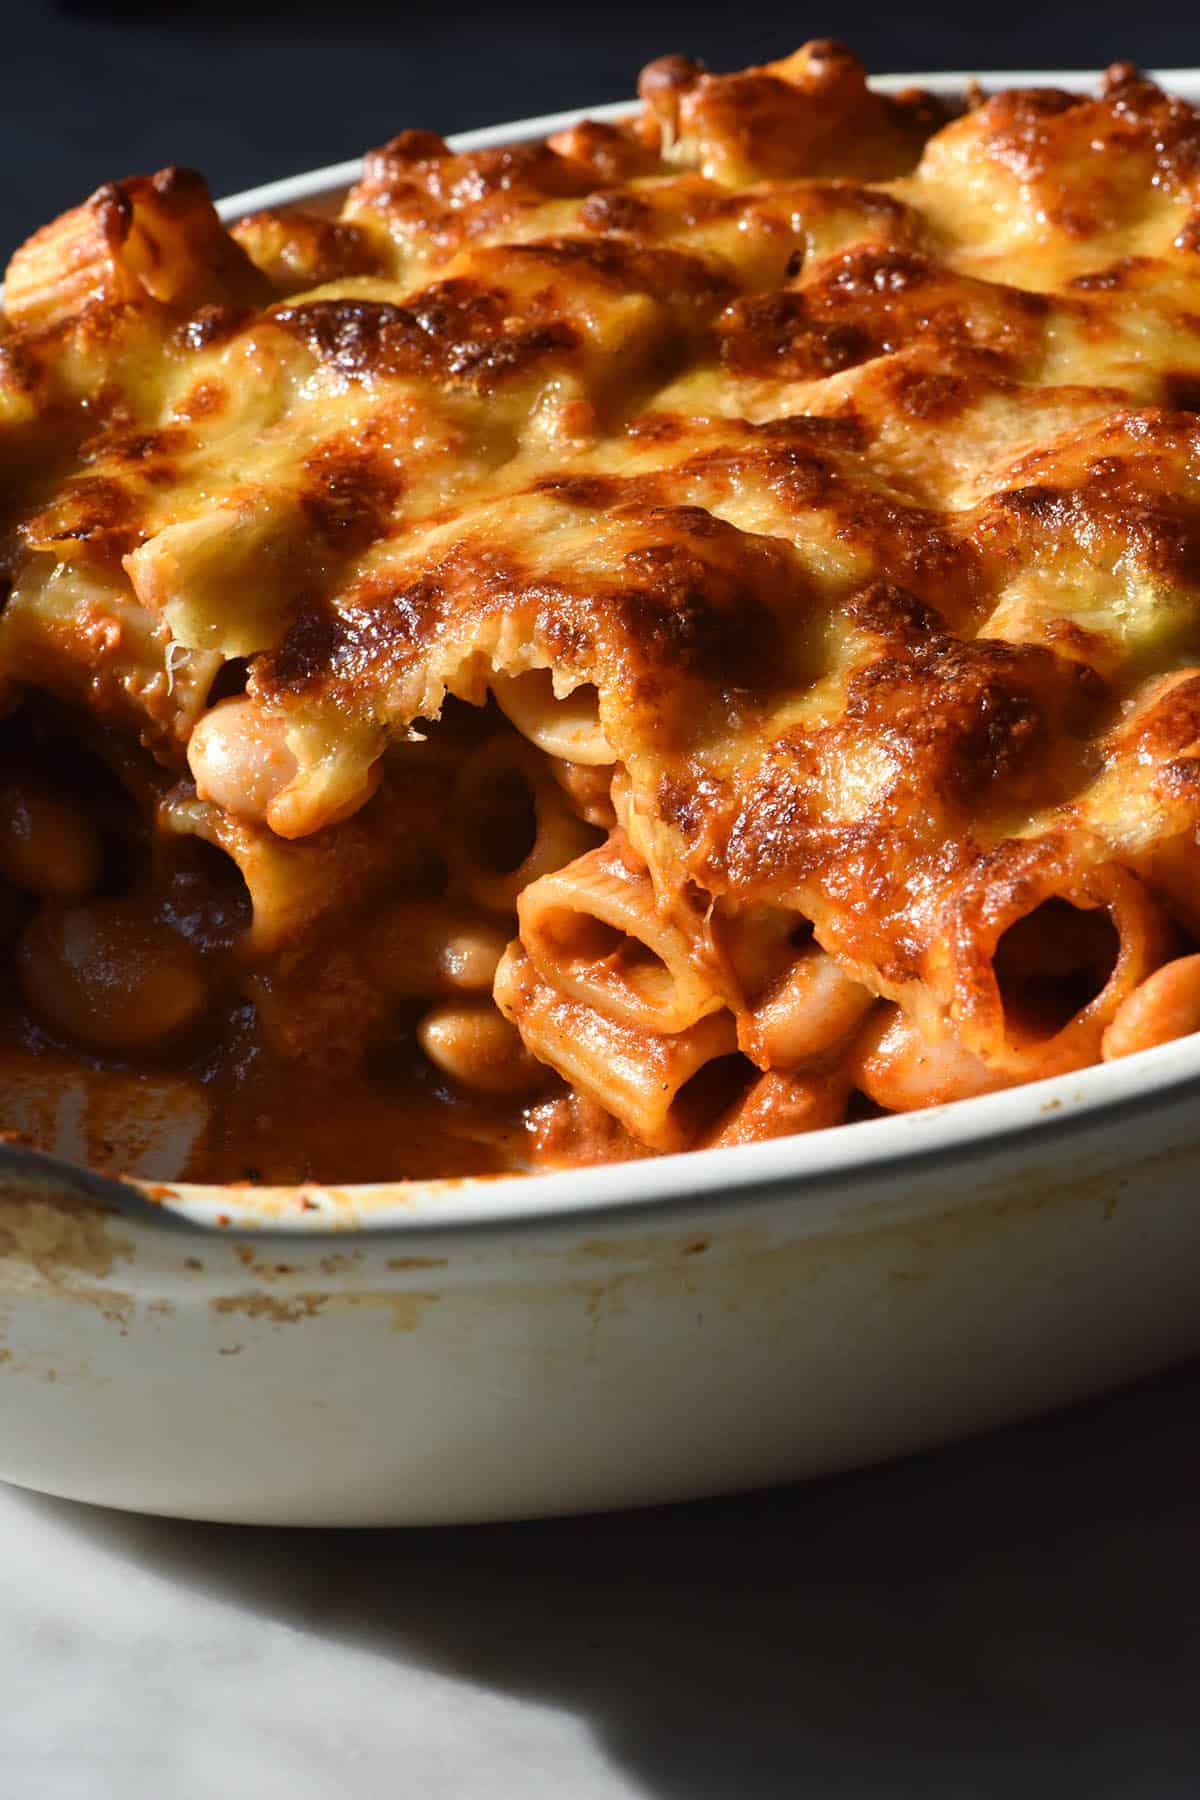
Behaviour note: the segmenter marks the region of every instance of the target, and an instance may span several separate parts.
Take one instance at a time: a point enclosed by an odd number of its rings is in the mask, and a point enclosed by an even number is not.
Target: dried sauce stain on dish
[[[431,132],[404,132],[371,155],[336,219],[272,210],[224,231],[198,178],[182,170],[112,184],[23,245],[9,266],[0,354],[0,463],[9,479],[0,580],[0,1125],[66,1157],[139,1176],[162,1205],[194,1203],[176,1182],[224,1183],[220,1221],[358,1223],[354,1183],[437,1180],[449,1207],[462,1181],[778,1136],[1083,1068],[1154,1022],[1147,983],[1200,939],[1200,510],[1199,113],[1117,64],[1094,96],[1010,90],[953,114],[922,94],[876,95],[850,51],[822,39],[775,63],[721,77],[679,56],[649,66],[628,119],[572,126],[547,142],[456,154]],[[265,1288],[292,1278],[266,1256],[246,1266]],[[280,1290],[222,1302],[305,1306]]]
[[[64,1194],[24,1194],[14,1190],[8,1178],[0,1210],[0,1259],[17,1270],[34,1270],[48,1288],[92,1298],[101,1291],[81,1287],[81,1277],[89,1283],[110,1279],[118,1264],[135,1259],[135,1247],[131,1239],[113,1228],[111,1217],[94,1201]],[[104,1305],[116,1305],[123,1296],[104,1292]]]
[[[430,1308],[439,1303],[442,1295],[425,1292],[341,1291],[286,1294],[256,1290],[240,1294],[223,1294],[209,1301],[209,1311],[219,1318],[244,1318],[275,1325],[295,1325],[341,1307],[373,1307],[389,1318],[390,1329],[404,1332],[415,1330]],[[416,1267],[436,1267],[436,1258],[410,1258],[407,1264]]]
[[[268,1286],[293,1280],[304,1273],[311,1273],[314,1269],[329,1281],[340,1276],[351,1275],[363,1268],[367,1260],[364,1252],[331,1253],[301,1265],[281,1260],[277,1249],[243,1242],[232,1245],[234,1256],[248,1274]],[[411,1266],[433,1266],[422,1259],[415,1259]]]
[[[402,1294],[380,1295],[377,1299],[370,1295],[350,1297],[353,1303],[380,1304],[386,1306],[390,1317],[391,1329],[396,1332],[407,1333],[417,1329],[430,1308],[440,1302],[441,1296],[430,1293],[406,1293]]]
[[[427,1292],[388,1291],[306,1292],[286,1295],[255,1290],[213,1298],[208,1303],[210,1311],[219,1318],[238,1316],[276,1326],[291,1325],[316,1318],[332,1310],[374,1308],[386,1316],[392,1330],[403,1332],[415,1330],[430,1307],[438,1303],[442,1296]]]
[[[289,1324],[316,1317],[329,1303],[330,1295],[310,1293],[284,1297],[255,1290],[248,1292],[212,1298],[208,1303],[211,1311],[221,1317],[240,1316],[277,1325]]]

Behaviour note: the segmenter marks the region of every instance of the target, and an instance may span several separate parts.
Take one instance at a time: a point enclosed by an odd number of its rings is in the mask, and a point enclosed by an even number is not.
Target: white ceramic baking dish
[[[1049,1407],[1200,1350],[1200,1035],[1117,1063],[957,1105],[765,1144],[527,1179],[276,1192],[174,1188],[152,1196],[13,1147],[0,1148],[0,1476],[38,1489],[121,1507],[204,1518],[292,1524],[452,1522],[584,1510],[704,1495],[824,1472],[897,1454]],[[358,171],[349,163],[232,198],[223,213],[333,198]],[[584,115],[571,113],[470,134],[454,142],[472,148],[542,134]],[[981,79],[1080,86],[1094,76],[1022,73]],[[884,84],[961,90],[962,76],[900,77]],[[1200,100],[1200,71],[1164,73],[1174,90]]]

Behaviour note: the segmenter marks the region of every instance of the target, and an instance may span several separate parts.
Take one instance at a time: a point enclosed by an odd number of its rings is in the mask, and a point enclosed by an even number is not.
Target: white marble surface
[[[0,1489],[0,1794],[7,1800],[318,1800],[383,1796],[417,1800],[753,1800],[1043,1795],[1195,1800],[1200,1781],[1200,1367],[1069,1414],[893,1468],[764,1497],[606,1519],[413,1533],[282,1533],[136,1519]]]

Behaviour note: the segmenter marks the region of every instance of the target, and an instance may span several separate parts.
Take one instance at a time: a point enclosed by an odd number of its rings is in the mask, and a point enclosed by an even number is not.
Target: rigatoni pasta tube
[[[1193,936],[1200,936],[1200,887],[1196,873],[1197,826],[1200,821],[1200,670],[1189,668],[1151,679],[1128,701],[1119,726],[1108,736],[1102,770],[1077,802],[1081,822],[1102,839],[1162,897],[1169,910]]]
[[[579,686],[561,696],[555,694],[552,671],[542,668],[513,676],[496,676],[490,684],[497,704],[521,735],[550,757],[588,766],[607,766],[618,760],[604,733],[599,717],[597,690],[589,684]]]
[[[724,1004],[695,940],[659,911],[650,876],[619,831],[608,842],[531,885],[518,898],[521,939],[541,977],[562,992],[631,1027],[670,1034],[683,1031]]]
[[[470,896],[489,911],[512,912],[522,891],[538,878],[558,868],[595,844],[597,833],[572,812],[563,793],[548,775],[542,756],[532,745],[506,732],[490,738],[469,756],[455,784],[456,865],[458,875]]]
[[[575,1089],[596,1100],[642,1142],[661,1151],[681,1150],[691,1144],[706,1121],[693,1116],[687,1104],[687,1085],[710,1064],[736,1050],[735,1026],[729,1012],[711,1013],[686,1030],[669,1035],[618,1022],[585,1003],[562,993],[543,979],[520,943],[508,948],[497,972],[495,998],[503,1013],[516,1025],[527,1048],[562,1075]]]
[[[302,576],[307,541],[300,509],[290,496],[223,507],[164,527],[124,559],[124,567],[140,603],[164,617],[175,640],[191,649],[218,652],[225,658],[246,657],[276,645],[286,630]]]
[[[966,1051],[1012,1080],[1031,1080],[1082,1067],[1099,1059],[1102,1035],[1126,997],[1170,954],[1174,934],[1165,913],[1136,876],[1112,863],[1091,864],[1080,850],[1050,839],[1003,845],[985,861],[960,894],[930,960],[934,996],[942,1000],[945,1018]],[[931,1038],[939,1034],[935,1020],[922,1018]]]
[[[823,1056],[846,1040],[873,1005],[876,997],[816,944],[803,947],[788,970],[753,1008],[741,1029],[742,1048],[762,1068],[790,1068]]]
[[[708,1147],[725,1147],[807,1132],[838,1123],[844,1118],[850,1086],[849,1068],[844,1063],[828,1070],[788,1074],[774,1070],[758,1075],[720,1119],[706,1142]]]

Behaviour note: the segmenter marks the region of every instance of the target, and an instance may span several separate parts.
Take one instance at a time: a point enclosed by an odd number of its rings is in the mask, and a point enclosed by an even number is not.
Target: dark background
[[[180,162],[203,169],[217,195],[353,155],[410,124],[450,131],[626,96],[642,63],[668,50],[686,50],[723,69],[785,54],[808,36],[842,36],[876,70],[1095,67],[1122,56],[1159,68],[1200,63],[1200,9],[1190,0],[1069,0],[1068,4],[881,5],[879,0],[819,0],[802,7],[689,0],[633,5],[627,0],[560,0],[552,7],[514,0],[488,8],[463,0],[407,6],[403,0],[303,0],[144,6],[102,0],[0,0],[0,169],[0,253],[104,180]]]

